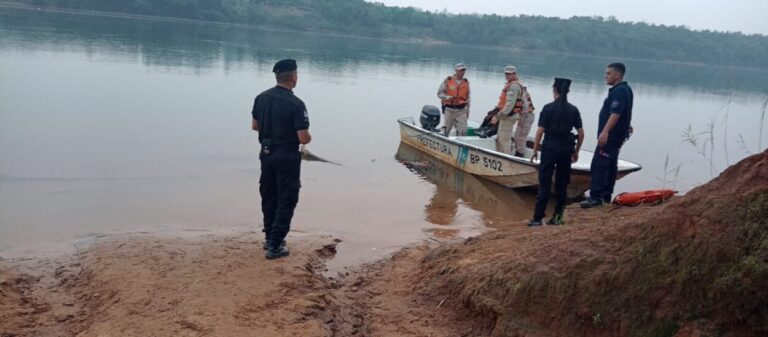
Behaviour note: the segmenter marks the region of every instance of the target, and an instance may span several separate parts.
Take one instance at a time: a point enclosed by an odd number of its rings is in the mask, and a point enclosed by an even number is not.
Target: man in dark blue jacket
[[[631,132],[631,124],[633,101],[633,91],[624,79],[626,68],[623,63],[613,63],[607,66],[605,76],[606,83],[611,86],[607,97],[604,102],[599,116],[598,135],[598,143],[591,163],[590,194],[589,198],[580,204],[582,208],[589,208],[612,202],[611,201],[617,175],[619,153],[622,145],[628,139]]]

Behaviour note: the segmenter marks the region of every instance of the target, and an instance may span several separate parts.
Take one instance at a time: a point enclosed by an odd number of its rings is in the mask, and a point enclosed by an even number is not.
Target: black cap
[[[561,92],[565,90],[568,90],[572,81],[570,79],[562,78],[555,78],[555,83],[554,81],[553,87],[554,87],[558,88]]]
[[[273,69],[273,73],[278,74],[285,72],[293,71],[297,69],[297,65],[295,60],[293,59],[284,59],[279,61],[274,65]]]

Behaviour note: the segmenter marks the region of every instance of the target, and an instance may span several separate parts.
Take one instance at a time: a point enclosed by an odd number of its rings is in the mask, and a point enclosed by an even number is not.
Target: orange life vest
[[[524,86],[518,81],[511,81],[506,83],[501,93],[497,107],[499,111],[503,110],[506,105],[507,101],[507,92],[512,84],[514,83],[518,84],[522,88],[520,97],[518,97],[510,114],[518,114],[523,112],[523,105],[524,103],[523,98],[526,98],[529,104],[529,112],[533,112],[535,109],[525,86]]]
[[[652,204],[661,202],[672,197],[677,191],[666,189],[662,189],[660,190],[651,190],[639,192],[627,193],[622,193],[616,196],[613,203],[617,205],[631,206],[643,204]]]
[[[453,97],[449,100],[443,100],[441,104],[455,106],[460,105],[464,105],[468,103],[469,99],[469,83],[468,79],[464,78],[459,86],[456,82],[452,75],[446,78],[446,95]]]

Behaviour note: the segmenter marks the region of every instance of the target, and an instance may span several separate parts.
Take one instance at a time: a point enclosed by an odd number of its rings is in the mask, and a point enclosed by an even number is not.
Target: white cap
[[[514,66],[509,65],[504,68],[504,73],[517,73],[516,67]]]
[[[466,68],[465,64],[461,63],[457,63],[454,68],[454,69],[458,71],[458,70],[462,70],[466,69]]]

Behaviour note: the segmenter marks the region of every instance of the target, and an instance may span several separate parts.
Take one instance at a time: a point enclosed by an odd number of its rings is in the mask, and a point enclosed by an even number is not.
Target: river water
[[[400,144],[397,117],[417,116],[423,104],[437,104],[436,89],[456,62],[466,62],[473,95],[471,118],[480,119],[494,104],[503,83],[502,67],[514,63],[538,107],[550,101],[553,76],[573,78],[570,100],[581,109],[587,135],[585,149],[596,145],[597,114],[608,89],[602,80],[604,65],[616,59],[511,50],[396,42],[315,34],[267,31],[243,27],[0,9],[0,257],[17,257],[59,249],[90,238],[119,233],[197,233],[260,230],[257,136],[250,128],[250,110],[254,96],[273,85],[271,68],[276,60],[289,57],[299,60],[299,84],[294,92],[306,102],[311,120],[312,152],[343,164],[338,166],[314,162],[303,163],[301,196],[294,223],[295,233],[321,233],[341,238],[339,266],[368,261],[413,242],[435,238],[473,235],[488,227],[503,228],[530,217],[534,195],[531,190],[512,190],[463,174],[445,165],[404,165],[401,161],[429,161],[422,153]],[[628,65],[627,79],[635,90],[634,126],[636,133],[622,151],[623,158],[642,164],[644,169],[619,181],[616,192],[665,187],[686,191],[714,177],[727,166],[768,145],[767,131],[760,140],[760,120],[768,94],[767,71],[620,59]],[[698,136],[701,153],[681,136],[689,126]],[[713,124],[714,153],[704,132]]]

